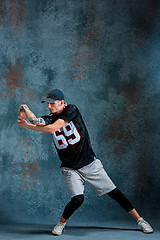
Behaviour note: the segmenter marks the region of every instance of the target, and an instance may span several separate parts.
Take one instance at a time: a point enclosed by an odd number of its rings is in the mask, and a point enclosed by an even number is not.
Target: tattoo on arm
[[[20,110],[21,112],[25,112],[26,115],[29,121],[33,124],[38,126],[39,125],[45,125],[45,122],[43,118],[38,118],[34,115],[35,114],[31,112],[27,105],[24,104],[24,106],[23,104]]]
[[[43,118],[39,118],[40,123],[44,123],[45,125],[45,122]]]
[[[45,122],[43,118],[41,118],[31,117],[29,120],[32,124],[37,125],[37,126],[41,124],[45,124]]]
[[[28,106],[24,104],[21,106],[21,107],[20,111],[23,112],[25,112],[25,110],[29,110]]]

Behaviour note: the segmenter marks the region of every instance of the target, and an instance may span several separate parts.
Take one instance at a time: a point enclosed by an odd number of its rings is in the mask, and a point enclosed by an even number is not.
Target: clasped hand
[[[19,126],[23,128],[26,128],[28,124],[26,120],[25,119],[25,112],[24,112],[22,107],[24,106],[22,105],[20,105],[19,109],[17,114],[20,114],[18,117],[17,121]]]

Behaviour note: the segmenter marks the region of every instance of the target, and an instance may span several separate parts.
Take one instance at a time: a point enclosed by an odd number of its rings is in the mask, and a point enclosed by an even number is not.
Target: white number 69
[[[57,148],[61,150],[62,149],[63,149],[67,148],[69,144],[72,145],[73,145],[80,141],[80,137],[81,138],[73,122],[71,120],[71,122],[65,125],[65,126],[53,133],[53,139],[55,144]],[[66,135],[67,139],[65,137]]]

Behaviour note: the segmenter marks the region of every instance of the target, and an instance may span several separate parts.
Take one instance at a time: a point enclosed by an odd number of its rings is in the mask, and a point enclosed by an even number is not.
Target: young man
[[[64,101],[64,95],[60,90],[54,89],[48,93],[46,99],[42,101],[48,103],[49,115],[38,118],[31,112],[27,105],[21,105],[18,112],[20,115],[17,120],[20,127],[37,131],[52,134],[54,143],[61,161],[62,162],[61,167],[65,182],[71,194],[71,201],[67,204],[61,217],[57,224],[51,232],[55,235],[61,235],[66,223],[67,219],[80,207],[84,200],[84,184],[86,183],[90,184],[97,194],[100,196],[107,194],[113,199],[117,201],[123,209],[124,209],[136,220],[140,229],[146,233],[152,233],[153,231],[152,227],[140,216],[130,202],[117,188],[105,171],[100,160],[97,159],[92,149],[87,129],[80,113],[76,106],[71,104],[67,105]],[[28,123],[25,119],[25,115],[31,123]]]

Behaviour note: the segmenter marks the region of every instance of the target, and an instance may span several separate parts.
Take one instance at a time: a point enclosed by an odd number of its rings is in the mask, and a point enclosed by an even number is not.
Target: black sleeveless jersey
[[[85,125],[81,115],[78,109],[75,105],[69,104],[64,109],[60,115],[50,114],[46,116],[41,116],[44,120],[46,125],[54,123],[57,119],[62,119],[69,122],[67,124],[52,134],[54,143],[61,161],[62,162],[61,167],[67,167],[75,169],[83,168],[82,167],[87,165],[93,161],[95,155],[92,149],[90,141],[88,132]]]

